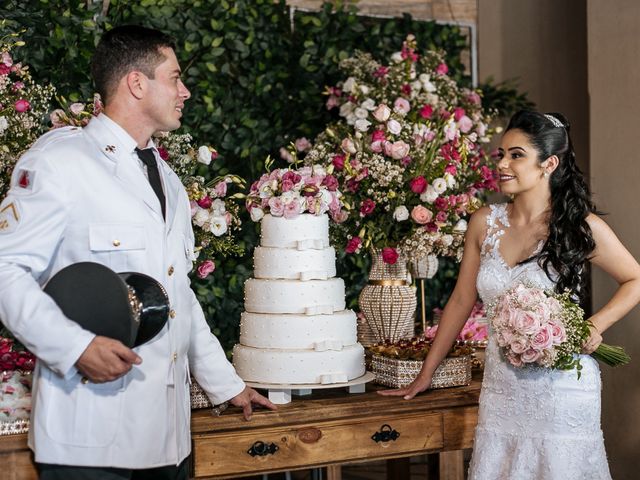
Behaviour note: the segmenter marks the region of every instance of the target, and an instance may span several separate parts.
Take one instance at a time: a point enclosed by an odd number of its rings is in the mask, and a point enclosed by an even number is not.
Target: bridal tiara
[[[561,128],[559,127],[564,127],[563,123],[558,119],[552,115],[548,114],[544,114],[545,117],[552,123],[554,127]]]

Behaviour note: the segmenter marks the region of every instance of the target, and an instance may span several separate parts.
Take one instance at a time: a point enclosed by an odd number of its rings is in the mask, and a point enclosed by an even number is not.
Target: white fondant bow
[[[327,244],[324,239],[306,239],[297,241],[297,250],[308,250],[310,249],[321,250],[329,246]]]
[[[301,281],[316,280],[325,280],[329,278],[328,273],[325,271],[308,271],[304,272],[300,272],[299,274],[299,278]]]

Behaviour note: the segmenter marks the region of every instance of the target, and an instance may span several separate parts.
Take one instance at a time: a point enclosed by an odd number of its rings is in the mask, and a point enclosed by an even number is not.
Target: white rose
[[[399,134],[401,132],[402,128],[400,123],[394,119],[392,119],[387,122],[387,128],[389,132],[395,135]]]
[[[462,219],[458,221],[454,227],[454,231],[463,232],[465,232],[467,229],[467,221],[466,221],[463,219]]]
[[[209,215],[210,217],[209,211],[206,209],[202,209],[201,207],[197,207],[197,211],[193,217],[193,221],[197,226],[202,227],[209,219]]]
[[[8,122],[5,116],[0,116],[0,134],[2,134],[8,127]]]
[[[355,78],[351,77],[350,77],[344,82],[342,90],[345,92],[350,93],[352,92],[355,86],[356,82]]]
[[[354,125],[357,119],[358,119],[355,114],[352,113],[348,115],[345,118],[347,122],[347,124],[352,125]]]
[[[429,82],[424,83],[424,90],[428,92],[428,93],[432,93],[436,91],[437,90],[435,86],[432,82],[428,81]]]
[[[438,197],[438,193],[437,193],[432,185],[429,185],[425,191],[420,196],[420,200],[427,203],[432,204]]]
[[[420,81],[416,81],[412,83],[411,84],[412,92],[419,92],[422,88],[422,84]]]
[[[365,119],[358,119],[355,123],[355,127],[358,131],[362,132],[366,132],[372,123]]]
[[[210,222],[210,231],[216,236],[221,236],[227,232],[227,224],[226,220],[224,216],[212,216]]]
[[[201,146],[198,150],[198,162],[208,165],[210,164],[212,159],[211,150],[206,146]]]
[[[364,85],[361,85],[360,87],[360,91],[365,95],[367,95],[368,94],[370,90],[368,86]]]
[[[409,217],[409,212],[406,206],[403,205],[396,208],[393,214],[393,218],[398,222],[407,220]]]
[[[362,101],[361,107],[369,111],[372,111],[376,109],[376,105],[374,100],[370,98],[367,98],[363,103]]]
[[[440,194],[444,192],[447,188],[447,182],[442,178],[437,178],[433,180],[432,185],[436,193]]]
[[[454,188],[457,184],[457,183],[453,175],[447,172],[443,175],[443,177],[445,180],[448,188]]]
[[[453,236],[449,234],[446,234],[441,237],[441,241],[443,245],[443,246],[447,247],[451,245],[453,242]]]
[[[384,104],[380,104],[375,110],[373,113],[374,118],[379,122],[386,122],[389,118],[391,111],[389,107]]]
[[[264,212],[262,208],[256,207],[255,207],[251,209],[250,214],[252,221],[257,222],[261,220],[264,216]]]
[[[211,209],[212,209],[213,215],[219,216],[224,214],[226,212],[226,208],[225,203],[224,201],[218,198],[213,201]]]
[[[423,73],[421,74],[420,74],[418,78],[421,83],[425,84],[429,82],[430,80],[430,76],[427,74]]]
[[[368,111],[364,108],[361,108],[359,107],[355,109],[355,116],[359,119],[366,119],[368,115]]]
[[[326,176],[327,173],[325,168],[321,165],[315,163],[312,167],[312,172],[314,176]]]
[[[391,59],[393,61],[396,63],[400,63],[404,60],[402,57],[402,53],[400,52],[394,52],[396,53],[392,54]]]

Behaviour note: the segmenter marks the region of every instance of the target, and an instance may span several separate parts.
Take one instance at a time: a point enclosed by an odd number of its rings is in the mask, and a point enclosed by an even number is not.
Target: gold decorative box
[[[403,387],[409,385],[417,376],[421,369],[423,362],[422,360],[406,360],[391,358],[376,354],[372,355],[371,368],[376,378],[376,382],[383,385],[395,388]],[[472,359],[470,355],[460,355],[462,356],[450,357],[445,358],[433,375],[432,382],[430,388],[442,388],[465,385],[469,385],[471,381],[472,369]]]

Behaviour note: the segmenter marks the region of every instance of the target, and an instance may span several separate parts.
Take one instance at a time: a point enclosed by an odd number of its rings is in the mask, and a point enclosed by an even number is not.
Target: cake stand
[[[365,392],[365,384],[375,379],[375,375],[371,372],[367,372],[362,376],[347,382],[326,384],[271,384],[252,382],[244,382],[249,386],[253,388],[268,390],[268,397],[271,402],[275,404],[286,404],[292,402],[292,395],[302,396],[311,394],[313,390],[347,387],[348,393],[352,394]]]

